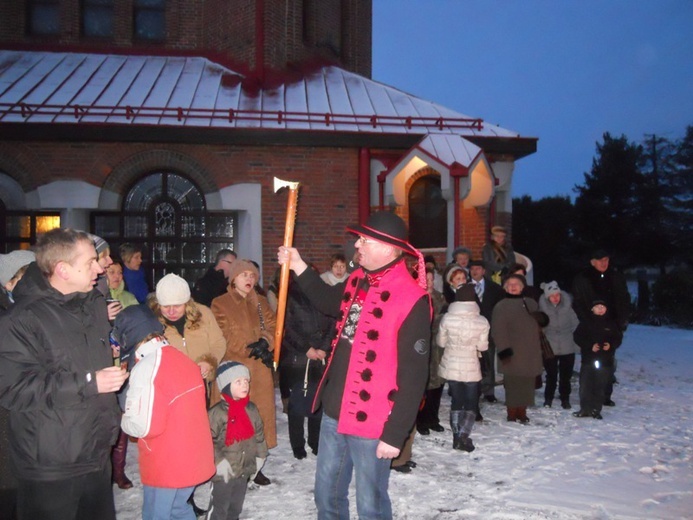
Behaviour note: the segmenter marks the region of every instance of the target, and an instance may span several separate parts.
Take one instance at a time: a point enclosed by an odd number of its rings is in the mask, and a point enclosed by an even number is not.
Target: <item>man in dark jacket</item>
[[[216,258],[215,265],[208,268],[204,275],[198,279],[194,286],[192,296],[195,301],[209,307],[213,299],[227,292],[227,288],[230,282],[228,279],[231,266],[237,258],[236,253],[229,249],[222,249],[217,253]]]
[[[31,264],[15,290],[15,306],[0,322],[0,405],[11,411],[10,457],[18,479],[18,518],[23,519],[116,519],[111,485],[110,452],[118,432],[119,410],[114,393],[121,387],[127,377],[126,370],[114,366],[108,340],[109,328],[105,299],[93,287],[102,269],[99,265],[93,241],[83,232],[65,229],[55,229],[39,237],[36,246],[36,262]]]
[[[501,287],[486,276],[485,263],[480,260],[470,261],[470,275],[480,302],[480,313],[490,324],[494,306],[503,298],[505,293]],[[483,377],[481,383],[481,392],[487,402],[493,403],[497,401],[495,394],[495,378],[496,374],[495,367],[496,348],[492,339],[489,335],[489,347],[487,351],[482,352],[482,371]]]
[[[581,323],[591,316],[592,303],[596,300],[604,301],[610,316],[617,324],[622,334],[627,328],[630,311],[630,299],[625,276],[610,265],[610,255],[605,249],[598,249],[592,253],[589,266],[575,276],[572,289],[573,293],[573,307]],[[615,358],[612,375],[606,386],[604,406],[615,406],[615,402],[611,399],[617,364]]]

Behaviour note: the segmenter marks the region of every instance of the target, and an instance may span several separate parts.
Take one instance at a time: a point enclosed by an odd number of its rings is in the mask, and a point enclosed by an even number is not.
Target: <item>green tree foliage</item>
[[[534,201],[528,196],[513,199],[513,221],[512,240],[515,249],[531,258],[534,265],[534,284],[538,286],[540,282],[556,280],[561,287],[569,287],[574,273],[581,267],[576,258],[572,233],[572,224],[574,217],[574,209],[569,197],[548,197]]]
[[[641,204],[643,177],[639,167],[642,161],[643,150],[641,146],[630,142],[624,135],[616,139],[606,132],[603,136],[603,143],[597,143],[597,156],[593,160],[591,172],[584,175],[585,184],[574,187],[577,194],[575,205],[576,216],[575,225],[575,232],[578,245],[583,252],[598,248],[604,248],[610,251],[619,265],[629,266],[639,263],[638,238],[637,228],[642,222]]]

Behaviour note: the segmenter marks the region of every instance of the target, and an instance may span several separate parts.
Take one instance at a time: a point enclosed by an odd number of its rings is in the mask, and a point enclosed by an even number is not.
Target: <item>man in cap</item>
[[[30,265],[14,291],[16,302],[10,313],[0,320],[0,404],[11,412],[10,454],[18,479],[18,518],[25,519],[98,518],[116,519],[111,483],[110,453],[118,432],[119,410],[114,393],[121,387],[128,375],[124,369],[114,366],[108,339],[109,329],[105,300],[92,289],[101,271],[93,241],[85,232],[57,228],[41,235],[35,247],[36,261]]]
[[[349,514],[348,491],[353,469],[356,474],[356,497],[358,514],[360,519],[388,519],[392,517],[388,488],[391,459],[397,457],[413,426],[426,384],[428,373],[431,313],[428,295],[425,290],[425,273],[422,255],[408,243],[406,225],[400,218],[390,212],[377,212],[369,217],[365,225],[356,225],[346,229],[360,237],[355,241],[359,266],[346,281],[329,287],[304,262],[295,248],[280,247],[278,257],[281,264],[289,262],[302,289],[318,309],[338,320],[332,355],[317,392],[314,409],[322,405],[323,413],[314,493],[319,519],[347,518]],[[417,256],[419,284],[412,278],[402,256],[403,252]]]
[[[596,299],[604,301],[610,317],[616,321],[622,333],[626,331],[630,310],[630,299],[625,276],[610,265],[610,254],[604,249],[597,249],[590,255],[590,265],[577,274],[574,279],[572,289],[573,307],[580,321],[583,322],[591,316],[593,303]],[[614,381],[612,377],[607,386],[604,405],[609,406],[614,406],[615,402],[611,398]],[[614,363],[614,374],[616,368]]]
[[[481,260],[473,260],[470,264],[470,274],[474,288],[480,303],[480,313],[490,324],[494,307],[504,296],[504,292],[501,287],[486,276],[485,263]],[[482,369],[483,377],[481,383],[481,391],[484,398],[488,403],[494,403],[498,401],[495,395],[495,367],[496,349],[492,338],[489,334],[489,342],[488,349],[482,352]]]

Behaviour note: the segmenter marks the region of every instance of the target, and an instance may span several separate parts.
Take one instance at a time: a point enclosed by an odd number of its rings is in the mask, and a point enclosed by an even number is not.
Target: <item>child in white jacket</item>
[[[475,449],[470,435],[475,421],[482,377],[479,359],[480,352],[488,350],[488,336],[490,327],[487,320],[481,315],[475,290],[473,284],[467,284],[457,289],[455,301],[449,305],[448,311],[443,317],[437,337],[438,344],[444,351],[439,368],[439,375],[448,381],[452,399],[450,422],[453,433],[453,449],[470,452]]]

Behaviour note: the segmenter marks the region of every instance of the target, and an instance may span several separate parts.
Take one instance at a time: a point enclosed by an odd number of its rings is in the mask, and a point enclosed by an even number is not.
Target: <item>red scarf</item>
[[[222,393],[222,396],[229,405],[225,444],[228,446],[236,442],[242,441],[251,438],[255,432],[252,424],[246,410],[246,406],[249,402],[249,396],[239,400],[234,400],[232,397]]]

